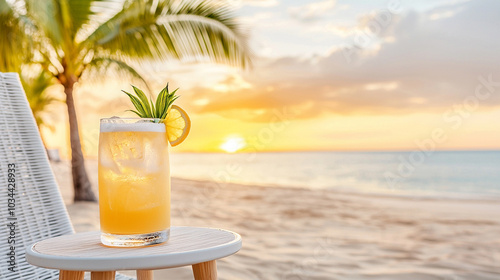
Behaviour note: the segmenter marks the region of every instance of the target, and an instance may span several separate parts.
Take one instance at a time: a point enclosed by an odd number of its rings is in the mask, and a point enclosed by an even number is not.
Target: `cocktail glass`
[[[170,231],[170,177],[168,141],[166,135],[165,125],[158,119],[132,118],[127,119],[119,118],[112,118],[108,119],[101,119],[100,126],[98,175],[99,179],[99,200],[101,235],[101,242],[105,245],[123,247],[143,246],[161,243],[168,240]]]

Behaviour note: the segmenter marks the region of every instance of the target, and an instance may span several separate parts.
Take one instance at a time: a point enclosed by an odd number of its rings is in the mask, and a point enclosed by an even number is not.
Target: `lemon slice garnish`
[[[168,140],[173,147],[178,145],[184,141],[189,133],[191,125],[190,119],[186,112],[181,108],[175,105],[172,105],[167,114],[167,116],[164,121],[166,128],[166,132]]]

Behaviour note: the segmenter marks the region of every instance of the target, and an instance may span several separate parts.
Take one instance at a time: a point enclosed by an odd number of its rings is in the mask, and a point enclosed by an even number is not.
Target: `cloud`
[[[327,1],[316,2],[308,4],[302,6],[298,6],[290,7],[288,10],[289,15],[294,18],[298,19],[302,21],[311,21],[319,19],[323,16],[328,12],[334,9],[336,2],[335,0],[325,0]]]
[[[496,11],[500,10],[500,1],[472,1],[418,13],[412,10],[396,18],[385,32],[378,36],[392,38],[382,42],[375,53],[355,47],[350,64],[346,59],[346,53],[339,47],[327,55],[308,58],[286,57],[275,59],[264,59],[257,61],[254,72],[235,77],[231,77],[221,83],[229,90],[223,91],[215,89],[195,89],[193,96],[210,102],[201,102],[192,109],[200,113],[215,112],[224,116],[256,121],[268,121],[276,108],[289,108],[294,111],[296,118],[310,118],[325,114],[404,114],[428,112],[444,112],[474,95],[479,76],[490,77],[500,83],[500,39],[497,35],[497,28],[500,24]],[[498,108],[500,104],[500,87],[495,87],[496,93],[481,103],[481,108]],[[452,16],[434,18],[430,16],[445,10],[456,11]]]
[[[237,7],[241,7],[245,5],[249,6],[266,7],[271,7],[279,5],[279,1],[277,0],[228,0],[230,4]]]
[[[444,5],[446,6],[439,7],[435,9],[430,13],[428,13],[428,18],[431,20],[437,20],[452,17],[454,16],[464,8],[464,6],[460,5]]]

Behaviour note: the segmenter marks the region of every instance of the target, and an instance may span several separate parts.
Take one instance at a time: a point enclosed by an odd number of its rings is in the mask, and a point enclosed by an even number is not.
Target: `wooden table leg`
[[[114,271],[107,271],[103,272],[91,272],[91,280],[114,280],[116,272]]]
[[[217,280],[217,272],[216,261],[215,260],[202,263],[192,265],[193,272],[195,280]]]
[[[59,276],[59,280],[83,280],[84,278],[84,271],[72,271],[60,270]]]
[[[137,270],[136,272],[137,276],[137,280],[153,280],[153,271],[151,270]]]

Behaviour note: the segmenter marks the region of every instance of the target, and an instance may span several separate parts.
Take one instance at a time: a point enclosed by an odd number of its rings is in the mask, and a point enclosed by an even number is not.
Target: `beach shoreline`
[[[278,188],[287,189],[294,189],[306,191],[322,191],[336,193],[334,194],[366,198],[380,198],[409,200],[422,201],[455,201],[460,202],[462,201],[476,203],[500,203],[500,197],[495,194],[490,195],[482,194],[474,194],[470,195],[463,193],[459,193],[451,195],[447,193],[424,194],[420,193],[406,193],[372,192],[332,188],[322,189],[318,189],[296,186],[270,185],[246,183],[234,182],[227,183],[225,182],[218,182],[214,180],[197,179],[193,179],[181,177],[172,177],[173,180],[186,181],[203,184],[210,184],[214,183],[224,185],[235,185],[243,187],[247,187],[257,189],[264,191],[268,189],[274,189]]]
[[[429,279],[500,279],[500,216],[500,202],[487,200],[462,200],[427,198],[405,198],[394,196],[377,196],[365,194],[349,194],[326,190],[240,185],[172,178],[172,225],[181,225],[216,227],[232,230],[241,234],[243,238],[243,248],[238,254],[218,261],[220,279],[406,279],[410,280]],[[97,203],[72,203],[71,174],[67,161],[52,165],[76,232],[98,230],[99,226]],[[193,279],[189,266],[170,270],[155,271],[156,279]],[[93,187],[97,192],[97,162],[90,160],[86,164]]]

